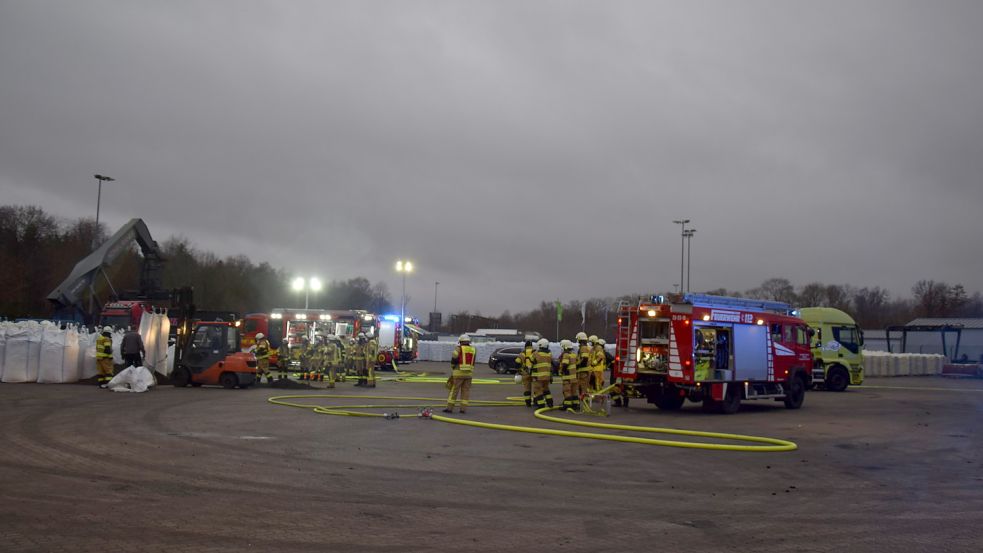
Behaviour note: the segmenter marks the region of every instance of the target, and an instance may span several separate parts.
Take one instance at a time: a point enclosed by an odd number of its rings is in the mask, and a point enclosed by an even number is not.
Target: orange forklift
[[[202,321],[195,324],[193,332],[179,333],[185,338],[177,344],[176,351],[178,352],[171,380],[175,387],[210,385],[220,385],[228,389],[238,387],[244,390],[257,382],[257,362],[253,353],[240,351],[241,338],[237,324],[221,321],[206,322]]]

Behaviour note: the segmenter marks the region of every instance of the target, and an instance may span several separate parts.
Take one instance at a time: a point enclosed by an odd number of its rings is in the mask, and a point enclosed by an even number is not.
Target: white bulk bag
[[[91,334],[84,331],[79,337],[78,354],[78,363],[80,379],[90,379],[98,374],[95,355],[95,341],[98,336],[96,333]]]
[[[42,338],[38,357],[39,363],[38,376],[36,380],[39,383],[60,383],[65,351],[65,332],[55,327],[45,325],[42,329]]]
[[[65,331],[65,344],[64,359],[62,369],[62,382],[78,382],[80,374],[80,367],[78,355],[80,348],[78,331],[74,328],[70,328]]]
[[[6,338],[4,362],[4,371],[1,382],[10,383],[28,382],[28,359],[30,350],[29,337],[30,332],[27,325],[15,324],[8,327],[5,334]]]
[[[6,343],[6,329],[8,325],[6,323],[0,322],[0,381],[2,381],[3,373]]]
[[[29,347],[27,365],[27,373],[26,377],[28,382],[36,382],[39,374],[40,359],[42,336],[44,328],[41,324],[33,321],[27,321]]]
[[[113,361],[115,365],[123,365],[123,360],[121,352],[121,344],[124,333],[123,331],[112,332],[111,339],[112,339]]]

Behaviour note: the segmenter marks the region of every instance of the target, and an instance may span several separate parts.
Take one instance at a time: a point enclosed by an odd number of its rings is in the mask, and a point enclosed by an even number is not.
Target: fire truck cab
[[[783,402],[788,409],[800,409],[806,391],[812,384],[813,357],[810,347],[811,330],[805,322],[791,315],[791,306],[778,302],[696,294],[687,294],[670,301],[659,295],[647,301],[619,306],[617,348],[613,376],[624,392],[634,392],[664,410],[679,410],[686,400],[701,403],[706,411],[735,413],[744,399],[770,399]]]

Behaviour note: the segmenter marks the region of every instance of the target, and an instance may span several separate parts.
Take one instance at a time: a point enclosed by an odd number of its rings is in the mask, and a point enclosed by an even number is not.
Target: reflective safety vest
[[[100,334],[96,341],[96,359],[110,359],[113,357],[112,352],[112,338]]]
[[[270,355],[270,344],[268,340],[264,338],[260,340],[256,343],[255,355],[258,360],[268,359]]]
[[[537,351],[534,355],[534,362],[531,376],[535,378],[549,378],[552,366],[552,356],[549,351]]]
[[[337,344],[332,341],[326,345],[325,355],[328,363],[331,364],[336,364],[339,362],[340,354]]]
[[[461,344],[456,347],[452,357],[452,376],[457,377],[468,377],[472,376],[472,372],[474,367],[476,355],[476,349],[472,346],[468,344]]]
[[[576,379],[577,369],[577,355],[572,351],[564,351],[561,356],[559,363],[559,371],[562,377],[562,380],[571,381]]]
[[[577,356],[578,360],[577,367],[578,365],[578,372],[590,372],[591,347],[583,343],[579,348]]]

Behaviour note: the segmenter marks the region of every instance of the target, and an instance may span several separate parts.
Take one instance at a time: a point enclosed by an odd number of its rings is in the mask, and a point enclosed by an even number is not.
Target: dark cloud
[[[342,278],[361,274],[400,290],[392,261],[408,255],[420,269],[407,281],[411,309],[422,314],[432,306],[433,281],[440,281],[440,307],[496,313],[527,308],[540,299],[572,299],[670,288],[678,281],[679,237],[673,218],[689,217],[698,231],[693,241],[693,288],[749,289],[768,277],[883,286],[902,295],[920,277],[958,281],[978,290],[983,266],[974,240],[983,230],[983,111],[983,40],[975,27],[983,12],[977,2],[720,2],[699,4],[648,2],[229,2],[7,2],[0,4],[0,192],[4,203],[37,203],[65,217],[92,215],[96,171],[118,178],[104,189],[103,218],[113,226],[140,215],[157,235],[181,234],[221,255],[242,253],[302,272]]]

